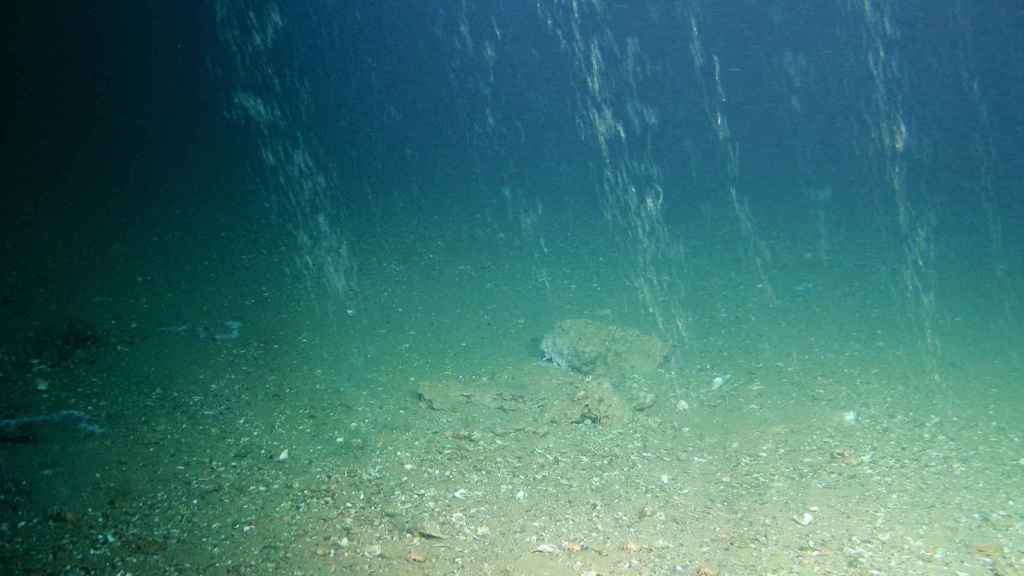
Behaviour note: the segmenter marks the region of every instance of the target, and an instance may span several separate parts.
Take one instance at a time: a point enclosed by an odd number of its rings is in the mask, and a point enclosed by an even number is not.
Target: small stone
[[[383,550],[381,545],[377,544],[367,547],[364,552],[365,557],[373,559],[383,557]]]
[[[407,558],[410,562],[419,563],[423,563],[427,560],[426,556],[422,553],[414,550],[409,552]]]
[[[276,457],[276,461],[281,462],[288,460],[289,456],[289,449],[285,449]]]
[[[643,520],[652,517],[656,515],[656,511],[654,507],[650,504],[646,504],[640,507],[638,514],[638,519]]]
[[[1002,557],[1005,552],[1004,548],[1000,545],[992,543],[983,543],[975,545],[975,552],[980,556],[992,559]]]
[[[645,412],[654,406],[658,400],[656,395],[649,393],[644,393],[633,405],[634,410],[638,412]]]
[[[437,525],[431,522],[427,522],[415,527],[414,534],[418,537],[429,540],[441,540],[446,538],[446,536]]]

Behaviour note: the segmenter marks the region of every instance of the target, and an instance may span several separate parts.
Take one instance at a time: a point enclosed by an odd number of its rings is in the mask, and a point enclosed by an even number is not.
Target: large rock
[[[643,334],[634,329],[605,324],[585,319],[568,319],[557,323],[552,331],[543,338],[541,346],[545,359],[560,367],[585,375],[600,374],[643,374],[655,371],[663,364],[671,349],[670,345],[653,336]]]

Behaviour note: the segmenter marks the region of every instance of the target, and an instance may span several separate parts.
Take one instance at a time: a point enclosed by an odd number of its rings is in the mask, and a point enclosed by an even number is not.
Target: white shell
[[[793,521],[802,526],[808,526],[812,523],[814,519],[813,515],[809,512],[805,512],[800,516],[794,516]]]
[[[541,544],[532,550],[533,553],[559,553],[559,548],[552,544],[546,544]]]

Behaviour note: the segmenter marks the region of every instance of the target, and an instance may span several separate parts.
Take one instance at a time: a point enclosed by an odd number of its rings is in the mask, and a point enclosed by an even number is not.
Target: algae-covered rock
[[[643,334],[634,329],[601,323],[585,319],[568,319],[557,323],[551,332],[544,336],[541,346],[545,358],[558,366],[584,375],[601,374],[641,374],[653,372],[664,362],[671,349],[670,345],[653,336]]]
[[[607,357],[610,346],[610,331],[607,326],[586,319],[571,319],[558,322],[552,331],[543,337],[541,347],[545,359],[559,367],[569,369],[582,374],[590,374],[607,365]]]

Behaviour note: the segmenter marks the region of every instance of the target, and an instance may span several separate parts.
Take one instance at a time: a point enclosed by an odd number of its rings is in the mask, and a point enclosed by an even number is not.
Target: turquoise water
[[[907,574],[988,573],[992,560],[976,546],[1000,546],[1004,563],[1021,531],[1020,358],[1009,332],[995,324],[1004,303],[949,295],[946,307],[963,311],[942,324],[943,351],[934,367],[894,297],[879,279],[886,275],[867,255],[824,264],[778,250],[787,270],[777,275],[771,305],[744,269],[712,255],[691,260],[692,333],[654,373],[583,376],[542,361],[539,339],[561,319],[576,318],[656,333],[638,310],[631,285],[599,266],[602,250],[551,261],[546,285],[537,279],[537,265],[494,249],[489,255],[413,245],[365,260],[352,309],[325,317],[306,301],[304,288],[269,279],[243,261],[211,260],[191,273],[212,283],[183,281],[189,272],[164,266],[146,272],[145,284],[177,286],[165,294],[131,283],[138,296],[117,294],[87,307],[99,340],[69,358],[52,360],[10,380],[11,413],[34,414],[70,407],[90,414],[106,431],[92,436],[64,428],[35,428],[29,441],[4,444],[6,560],[11,566],[119,566],[140,573],[374,573],[445,572],[457,561],[482,569],[565,575],[578,565],[604,574],[637,569],[692,572],[703,566],[729,573],[856,573],[873,567]],[[239,339],[215,342],[159,329],[168,322],[243,317]],[[578,418],[596,397],[616,416],[597,423]],[[547,543],[555,552],[532,552]],[[635,408],[649,395],[654,405]]]
[[[922,11],[898,3],[632,6],[542,1],[525,11],[497,2],[410,6],[219,0],[197,8],[103,5],[61,14],[63,57],[41,48],[38,38],[54,38],[50,15],[26,6],[13,53],[19,63],[18,111],[5,141],[14,197],[5,209],[0,321],[0,572],[7,574],[379,574],[1016,575],[1024,573],[1024,390],[1019,130],[1020,56],[1008,7],[947,5]]]

